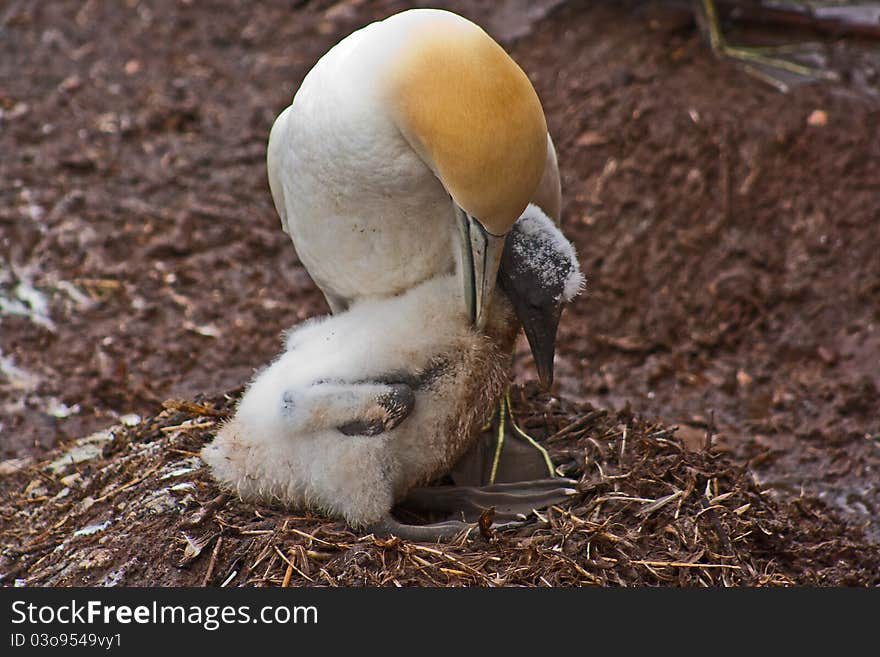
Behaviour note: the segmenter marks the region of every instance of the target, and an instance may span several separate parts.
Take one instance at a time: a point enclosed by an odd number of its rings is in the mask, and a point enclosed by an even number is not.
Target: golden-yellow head
[[[453,199],[467,214],[479,221],[488,232],[498,236],[506,234],[528,204],[543,174],[547,150],[547,126],[538,96],[524,72],[502,48],[479,26],[450,12],[415,10],[422,12],[407,25],[386,78],[387,101],[404,136],[433,170]]]

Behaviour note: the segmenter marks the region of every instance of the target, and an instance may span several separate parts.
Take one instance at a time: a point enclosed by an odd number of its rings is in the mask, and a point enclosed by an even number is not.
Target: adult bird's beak
[[[481,223],[456,205],[460,238],[459,243],[461,251],[461,269],[463,276],[464,295],[467,311],[477,330],[484,328],[488,315],[488,308],[496,285],[498,273],[504,249],[506,235],[497,236],[489,233]]]

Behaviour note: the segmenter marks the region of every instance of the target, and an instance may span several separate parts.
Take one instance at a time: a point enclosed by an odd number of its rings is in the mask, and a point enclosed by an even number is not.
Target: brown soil
[[[667,3],[632,2],[540,3],[546,12],[518,13],[487,1],[449,4],[489,28],[529,73],[544,103],[560,156],[565,201],[563,228],[578,247],[589,290],[563,315],[557,363],[559,396],[678,425],[684,442],[698,443],[713,424],[714,451],[749,469],[785,505],[797,503],[843,530],[852,546],[880,542],[880,412],[880,257],[880,144],[875,61],[867,43],[828,41],[827,52],[843,81],[799,86],[784,95],[709,52],[688,14]],[[47,450],[115,422],[124,413],[154,416],[163,400],[235,389],[278,351],[280,330],[327,309],[280,229],[267,188],[264,159],[268,129],[317,57],[355,27],[405,7],[401,2],[133,2],[13,3],[0,10],[0,354],[0,458],[45,458]],[[821,577],[803,560],[772,572],[796,582],[867,583],[857,559],[848,576]],[[515,364],[520,379],[534,378],[524,350]],[[788,32],[757,35],[790,42],[814,36]],[[1,484],[11,493],[22,480],[15,474]],[[731,42],[756,37],[730,28]],[[778,511],[797,525],[806,516]]]

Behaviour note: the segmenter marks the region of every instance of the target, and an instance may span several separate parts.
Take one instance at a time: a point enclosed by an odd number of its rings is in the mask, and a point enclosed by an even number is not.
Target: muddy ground
[[[540,93],[559,152],[564,198],[563,230],[576,243],[589,283],[587,293],[563,316],[557,360],[557,395],[678,425],[681,438],[700,443],[711,423],[715,450],[750,468],[782,500],[819,500],[843,524],[880,542],[880,415],[877,408],[880,383],[880,149],[876,43],[826,38],[824,52],[842,80],[799,85],[785,94],[711,54],[688,13],[675,2],[541,2],[542,11],[523,12],[523,3],[439,2],[485,25],[521,63]],[[398,2],[204,2],[162,1],[89,2],[10,2],[0,12],[0,459],[34,456],[131,414],[153,416],[163,400],[234,390],[278,351],[280,330],[327,309],[279,227],[266,182],[265,145],[271,123],[319,55],[351,30],[408,5]],[[727,26],[729,39],[798,42],[814,34]],[[523,348],[515,365],[520,381],[535,377]]]

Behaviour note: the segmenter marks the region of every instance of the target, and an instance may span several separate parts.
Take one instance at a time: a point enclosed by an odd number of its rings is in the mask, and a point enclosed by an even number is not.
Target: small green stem
[[[808,77],[816,77],[833,80],[839,78],[834,71],[824,71],[784,59],[777,58],[767,54],[773,52],[778,53],[798,51],[798,46],[756,47],[734,46],[728,45],[722,33],[719,19],[714,0],[702,0],[703,9],[708,25],[710,45],[714,52],[748,63],[767,66],[798,75]],[[784,91],[789,87],[781,80],[777,86],[765,73],[758,76]],[[756,68],[752,67],[747,69],[750,73],[758,72]]]

